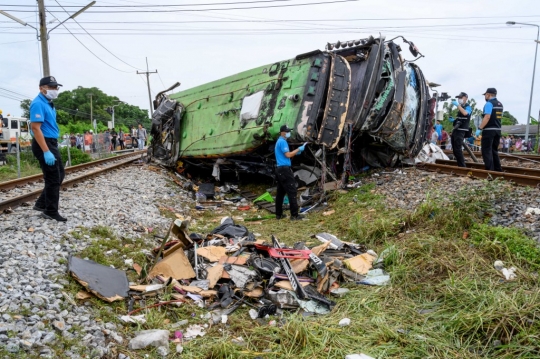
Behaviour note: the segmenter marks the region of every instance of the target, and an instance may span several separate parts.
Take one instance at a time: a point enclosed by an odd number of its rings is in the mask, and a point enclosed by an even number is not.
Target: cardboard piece
[[[85,291],[79,291],[76,295],[76,299],[83,300],[85,300],[91,298],[92,296],[91,294]]]
[[[356,273],[364,275],[368,273],[368,271],[372,268],[372,264],[375,259],[376,258],[366,252],[362,254],[345,260],[343,262],[347,268]]]
[[[187,229],[190,219],[189,217],[184,220],[177,219],[171,224],[170,231],[183,245],[187,249],[193,246],[193,242],[190,238],[187,232]]]
[[[207,270],[207,278],[209,281],[209,289],[214,288],[214,287],[219,279],[221,279],[224,270],[223,265],[219,264],[218,264],[213,267],[208,269]]]
[[[336,190],[341,188],[341,181],[331,181],[333,182],[328,182],[324,184],[324,191],[331,191]]]
[[[197,254],[207,259],[211,262],[217,262],[219,261],[221,257],[226,255],[226,251],[225,247],[211,246],[207,246],[209,247],[202,247],[197,249]]]
[[[166,277],[171,277],[175,279],[190,279],[195,277],[195,273],[188,259],[181,248],[166,257],[155,265],[149,274],[150,279],[156,277],[154,276],[160,275]]]
[[[217,296],[217,291],[213,290],[204,290],[198,287],[193,286],[189,286],[179,285],[178,287],[186,292],[201,295],[202,297],[209,298],[207,297]]]
[[[290,282],[291,281],[280,281],[275,283],[275,286],[279,288],[287,290],[294,291]],[[300,282],[301,286],[304,287],[308,286],[311,283],[307,282]]]
[[[125,272],[111,267],[102,265],[90,260],[86,260],[76,257],[70,256],[68,263],[68,271],[74,278],[90,292],[100,298],[108,302],[113,302],[118,300],[122,300],[128,296],[129,287],[129,283]]]
[[[246,265],[246,263],[249,257],[245,256],[230,257],[228,256],[223,256],[219,259],[219,263],[222,264],[226,264],[224,263],[231,264],[242,265]]]
[[[295,273],[297,274],[306,270],[309,264],[309,260],[305,259],[297,259],[291,261],[291,265],[294,272]],[[327,242],[315,247],[311,248],[312,253],[313,253],[318,256],[327,249],[331,242]]]
[[[169,255],[173,253],[177,250],[183,248],[184,248],[184,244],[182,242],[178,242],[180,243],[177,243],[171,247],[167,249],[164,250],[162,254],[164,256],[162,257],[167,257]]]

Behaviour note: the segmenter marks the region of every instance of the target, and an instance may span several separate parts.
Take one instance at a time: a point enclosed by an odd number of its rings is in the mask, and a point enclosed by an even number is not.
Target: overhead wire
[[[73,18],[72,20],[86,33],[97,43],[110,54],[123,63],[135,69],[142,70],[139,68],[131,65],[120,58],[108,49],[96,39],[81,25]],[[71,15],[68,11],[64,9],[60,3],[56,0],[55,1],[70,17]]]
[[[111,65],[102,59],[98,56],[92,51],[80,40],[79,40],[75,34],[71,32],[68,27],[64,24],[61,25],[87,50],[88,51],[95,57],[102,62],[113,69],[124,73],[129,73],[132,71],[124,71],[117,68]],[[58,33],[56,34],[60,34],[62,33]],[[48,9],[47,12],[49,12]]]
[[[95,11],[87,11],[87,13],[107,13],[111,14],[116,13],[164,13],[187,12],[194,12],[219,11],[246,10],[260,9],[277,8],[292,7],[309,6],[330,4],[339,3],[357,2],[360,0],[332,0],[328,1],[324,1],[294,4],[275,5],[259,6],[238,7],[222,8],[191,9],[176,9],[154,10],[118,10],[110,11],[112,10],[102,11],[101,10]],[[33,10],[24,10],[12,9],[11,12],[33,12]],[[50,12],[63,12],[61,11],[53,10]]]

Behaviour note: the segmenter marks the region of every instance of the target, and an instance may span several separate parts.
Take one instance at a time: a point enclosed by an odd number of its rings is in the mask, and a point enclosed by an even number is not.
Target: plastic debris
[[[335,296],[340,297],[344,296],[344,295],[350,291],[349,289],[345,288],[338,288],[331,290],[330,293]]]
[[[146,323],[145,315],[143,313],[142,315],[130,316],[128,315],[120,316],[119,319],[124,322],[127,323],[143,324]]]
[[[258,318],[258,312],[254,309],[250,309],[249,312],[250,317],[254,320]]]
[[[526,216],[535,215],[540,215],[540,208],[529,207],[528,209],[527,207],[525,214]]]
[[[184,338],[187,340],[193,339],[199,336],[202,337],[206,334],[205,329],[203,326],[199,325],[192,325],[188,327],[184,333]]]
[[[138,333],[135,338],[131,339],[128,345],[129,349],[143,349],[149,346],[158,347],[164,347],[168,349],[170,332],[167,330],[145,330]]]
[[[376,359],[372,357],[362,353],[360,354],[352,354],[346,355],[345,359]]]
[[[342,327],[347,326],[349,326],[351,322],[352,321],[348,318],[343,318],[345,319],[340,320],[338,324],[338,325]]]
[[[381,269],[373,269],[368,271],[365,278],[357,283],[359,284],[380,286],[388,284],[390,280],[390,276],[387,274]]]

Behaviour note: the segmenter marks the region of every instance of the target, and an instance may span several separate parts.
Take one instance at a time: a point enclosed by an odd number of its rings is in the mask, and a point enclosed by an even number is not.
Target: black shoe
[[[276,219],[279,220],[286,218],[286,215],[276,215]]]
[[[67,220],[67,218],[63,217],[59,214],[58,213],[54,215],[50,215],[45,213],[42,213],[42,216],[43,218],[53,220],[53,219],[60,222],[66,222]]]
[[[42,208],[36,205],[34,205],[33,208],[33,210],[43,212],[45,212],[45,208]]]
[[[308,219],[306,218],[302,215],[298,215],[296,216],[291,216],[291,221],[306,220]]]

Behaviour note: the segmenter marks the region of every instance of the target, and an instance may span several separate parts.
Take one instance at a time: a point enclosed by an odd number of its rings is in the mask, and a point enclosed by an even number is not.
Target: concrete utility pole
[[[148,61],[146,57],[147,71],[143,72],[141,72],[137,71],[137,74],[145,74],[147,78],[147,82],[149,101],[149,106],[150,104],[149,111],[149,117],[151,118],[153,110],[152,112],[152,108],[153,109],[151,97],[151,92],[150,88],[149,75],[155,73],[157,73],[157,68],[155,71],[151,72],[149,71],[148,66]]]
[[[90,93],[86,95],[89,97],[90,97],[91,107],[91,119],[90,117],[91,123],[91,129],[93,126],[93,103],[92,101],[93,95],[94,94]]]
[[[41,45],[42,58],[43,66],[43,77],[51,76],[50,75],[49,55],[48,50],[48,37],[46,23],[46,17],[44,0],[38,0],[39,17],[40,25],[39,30],[39,34]]]
[[[39,19],[40,25],[38,29],[24,21],[4,11],[0,10],[0,14],[1,14],[19,23],[24,26],[29,26],[36,30],[36,35],[41,44],[43,73],[43,77],[50,76],[49,56],[48,47],[48,40],[50,32],[70,19],[74,18],[92,6],[97,2],[93,1],[89,4],[67,18],[51,29],[52,30],[47,31],[46,20],[46,12],[45,7],[44,0],[37,0],[39,13]]]

